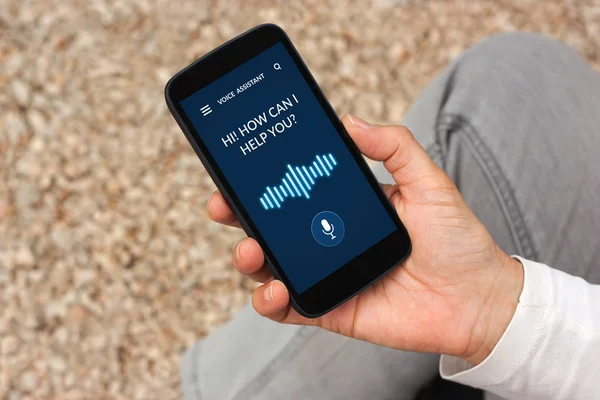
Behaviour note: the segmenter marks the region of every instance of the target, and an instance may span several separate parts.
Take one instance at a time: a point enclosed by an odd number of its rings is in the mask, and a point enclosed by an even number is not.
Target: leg
[[[438,163],[445,169],[457,184],[467,202],[506,252],[543,262],[594,283],[600,283],[598,257],[600,250],[597,228],[600,224],[600,214],[595,210],[600,194],[600,169],[597,165],[600,152],[600,136],[597,131],[600,121],[596,106],[600,101],[600,78],[576,52],[558,42],[532,34],[510,34],[493,37],[472,48],[455,61],[427,90],[407,115],[405,122]]]
[[[434,355],[402,352],[351,339],[312,327],[303,327],[278,324],[260,317],[251,307],[247,307],[233,320],[187,351],[182,362],[182,382],[185,398],[198,400],[255,399],[413,399],[420,388],[438,372],[438,357]]]
[[[596,283],[600,282],[600,270],[597,266],[599,241],[594,228],[600,225],[600,214],[594,210],[600,193],[600,169],[597,165],[600,151],[600,137],[597,133],[600,117],[595,105],[600,101],[600,76],[574,51],[559,42],[536,35],[520,33],[495,36],[470,49],[460,57],[430,86],[407,114],[405,123],[434,158],[453,178],[467,202],[506,252],[543,262]]]

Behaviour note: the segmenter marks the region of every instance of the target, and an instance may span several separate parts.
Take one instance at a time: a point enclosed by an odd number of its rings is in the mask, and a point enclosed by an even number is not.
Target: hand
[[[373,126],[355,117],[345,116],[342,120],[348,132],[364,155],[374,160],[382,161],[397,183],[383,188],[409,233],[413,244],[412,253],[403,263],[360,294],[323,316],[315,319],[302,318],[289,304],[289,294],[282,282],[274,280],[264,265],[263,253],[256,240],[245,238],[234,251],[233,262],[238,271],[263,284],[253,292],[253,306],[261,315],[283,323],[315,325],[337,333],[397,349],[447,354],[461,357],[476,365],[487,357],[502,335],[514,314],[523,285],[522,264],[501,251],[485,228],[469,208],[451,179],[434,163],[407,128],[399,126]],[[208,202],[209,215],[217,222],[239,226],[232,212],[218,191]]]

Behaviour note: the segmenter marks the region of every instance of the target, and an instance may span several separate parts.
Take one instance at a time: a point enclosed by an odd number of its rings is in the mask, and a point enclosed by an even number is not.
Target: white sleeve
[[[541,264],[517,257],[524,266],[524,285],[515,314],[507,329],[491,353],[483,362],[476,366],[456,357],[442,356],[440,363],[440,372],[443,378],[489,391],[507,399],[600,399],[600,285],[593,285],[580,278],[575,277]]]

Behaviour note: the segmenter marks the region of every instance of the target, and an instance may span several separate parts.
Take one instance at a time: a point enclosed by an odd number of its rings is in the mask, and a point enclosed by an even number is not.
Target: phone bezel
[[[257,240],[264,252],[266,264],[275,277],[283,281],[290,293],[290,300],[293,307],[303,316],[314,318],[326,313],[352,297],[380,278],[406,258],[411,252],[411,243],[408,233],[361,154],[348,134],[340,120],[285,32],[275,24],[265,24],[257,27],[227,42],[196,61],[175,75],[166,85],[165,96],[168,107],[209,174],[233,211],[247,234]],[[272,46],[279,42],[282,42],[333,125],[343,140],[381,202],[397,227],[395,231],[305,291],[298,293],[279,264],[238,197],[205,145],[181,106],[181,101],[193,94]]]

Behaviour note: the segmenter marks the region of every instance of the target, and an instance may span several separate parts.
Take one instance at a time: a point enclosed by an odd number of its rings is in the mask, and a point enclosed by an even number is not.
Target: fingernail
[[[274,282],[273,282],[269,284],[269,286],[265,289],[264,294],[264,296],[265,300],[269,302],[273,300],[274,299],[273,288]]]
[[[363,129],[369,129],[373,127],[371,124],[355,116],[348,114],[349,119],[352,124],[359,127]]]
[[[212,200],[215,194],[214,191],[210,196],[206,204],[207,208],[209,207]]]
[[[241,248],[244,241],[242,241],[236,246],[235,255],[235,256],[237,260],[241,260]]]

